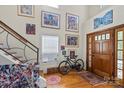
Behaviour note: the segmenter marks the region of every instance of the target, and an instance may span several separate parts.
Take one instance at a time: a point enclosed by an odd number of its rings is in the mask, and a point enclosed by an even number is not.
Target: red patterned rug
[[[52,85],[57,84],[61,81],[61,77],[57,75],[50,75],[52,76],[49,76],[45,79],[47,80],[47,84],[48,84]]]
[[[81,71],[83,72],[79,72],[79,75],[88,81],[91,85],[95,86],[107,83],[107,81],[103,80],[105,79],[92,73],[87,71]]]

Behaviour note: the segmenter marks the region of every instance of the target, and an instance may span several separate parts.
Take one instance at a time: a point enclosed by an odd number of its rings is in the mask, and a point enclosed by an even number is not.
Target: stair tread
[[[21,60],[23,63],[27,62],[27,60]]]
[[[18,58],[22,63],[26,62],[26,61],[19,58]],[[16,61],[18,59],[14,58],[12,58]]]
[[[9,53],[11,53],[14,54],[12,53],[16,54],[17,52],[10,51]]]
[[[17,52],[11,49],[5,48],[4,48],[2,49],[8,52],[8,53],[13,52]]]
[[[21,56],[14,56],[18,58],[24,58]]]
[[[7,51],[12,50],[9,48],[2,48]]]
[[[21,58],[24,58],[22,56],[14,56],[13,59],[16,60],[16,59],[17,58],[18,59],[21,61]],[[16,58],[15,58],[14,57],[16,57]]]
[[[8,53],[12,54],[16,54],[18,52],[8,51]]]

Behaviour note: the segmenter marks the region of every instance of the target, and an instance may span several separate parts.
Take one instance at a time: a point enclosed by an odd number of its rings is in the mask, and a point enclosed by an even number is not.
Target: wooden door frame
[[[89,62],[88,63],[89,57],[88,58],[89,53],[88,50],[89,46],[88,42],[89,43],[88,39],[90,35],[91,36],[94,34],[90,33],[92,34],[87,34],[86,39],[86,52],[87,50],[86,55],[86,70],[88,70]],[[92,37],[91,39],[91,44],[92,42]],[[91,58],[92,60],[92,55]]]

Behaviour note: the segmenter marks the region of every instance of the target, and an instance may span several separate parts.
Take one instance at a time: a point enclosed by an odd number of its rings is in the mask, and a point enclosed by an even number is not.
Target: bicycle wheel
[[[78,71],[82,71],[84,68],[84,61],[82,59],[78,59],[75,64],[76,70]]]
[[[63,74],[61,75],[66,75],[70,70],[70,66],[68,62],[67,61],[63,61],[59,64],[58,69],[59,73]]]

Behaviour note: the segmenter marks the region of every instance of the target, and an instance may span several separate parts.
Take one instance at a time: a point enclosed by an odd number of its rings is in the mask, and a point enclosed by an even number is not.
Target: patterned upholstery
[[[35,65],[29,64],[13,64],[11,65],[0,65],[0,88],[25,88],[38,87],[35,82],[36,82],[36,81],[39,77],[39,70],[35,68]]]

